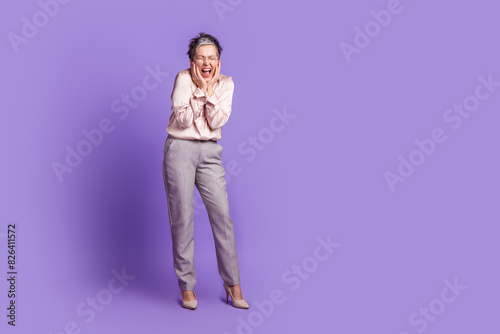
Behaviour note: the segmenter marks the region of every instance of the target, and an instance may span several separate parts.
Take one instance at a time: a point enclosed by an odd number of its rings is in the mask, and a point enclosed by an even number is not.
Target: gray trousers
[[[221,158],[223,147],[215,141],[190,140],[175,138],[169,134],[165,142],[163,165],[163,175],[166,192],[172,243],[174,268],[178,279],[178,283],[181,290],[193,290],[196,283],[196,273],[194,263],[194,186],[196,185],[207,210],[214,240],[219,274],[225,283],[229,285],[239,284],[239,267],[233,225],[233,221],[230,217],[226,187],[225,172]]]

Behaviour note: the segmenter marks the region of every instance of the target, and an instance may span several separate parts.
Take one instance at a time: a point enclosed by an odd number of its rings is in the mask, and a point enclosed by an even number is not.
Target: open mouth
[[[211,75],[211,71],[213,71],[209,68],[205,68],[203,69],[202,70],[202,76],[205,77],[209,77]]]

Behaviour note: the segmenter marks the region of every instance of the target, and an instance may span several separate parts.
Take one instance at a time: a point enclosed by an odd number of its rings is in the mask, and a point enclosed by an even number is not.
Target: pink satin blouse
[[[220,74],[219,79],[214,85],[214,94],[208,98],[192,80],[189,68],[179,72],[176,77],[171,97],[172,105],[171,109],[172,111],[166,131],[173,137],[184,139],[211,140],[217,141],[222,138],[221,127],[227,122],[231,112],[231,107],[234,88],[234,83],[231,77]]]

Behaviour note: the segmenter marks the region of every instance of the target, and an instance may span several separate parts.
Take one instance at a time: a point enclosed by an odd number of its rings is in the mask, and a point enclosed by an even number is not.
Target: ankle
[[[196,298],[193,290],[181,290],[181,295],[183,300],[195,300]]]

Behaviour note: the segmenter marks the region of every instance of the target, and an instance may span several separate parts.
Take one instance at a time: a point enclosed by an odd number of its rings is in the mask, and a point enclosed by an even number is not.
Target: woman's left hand
[[[213,95],[213,89],[215,84],[218,80],[220,76],[221,59],[219,59],[217,66],[216,64],[215,72],[212,78],[212,79],[209,80],[208,85],[208,94],[209,96]]]

